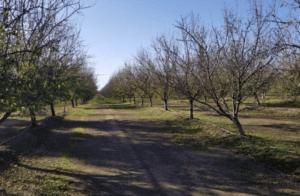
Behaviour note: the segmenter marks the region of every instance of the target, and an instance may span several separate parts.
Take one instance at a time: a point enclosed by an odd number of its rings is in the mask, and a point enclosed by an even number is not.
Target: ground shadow
[[[198,194],[213,195],[220,195],[220,192],[230,195],[236,195],[249,193],[257,195],[279,195],[276,189],[265,191],[255,188],[258,180],[262,180],[261,176],[278,174],[263,167],[252,160],[238,157],[223,150],[216,150],[212,153],[202,153],[186,147],[175,145],[170,145],[170,134],[146,121],[126,120],[114,120],[80,121],[66,120],[62,122],[58,119],[50,124],[39,125],[48,127],[44,129],[35,128],[31,130],[29,135],[25,136],[21,140],[9,143],[6,147],[8,153],[18,155],[15,147],[26,140],[32,140],[30,146],[18,146],[24,149],[32,148],[29,156],[43,156],[56,155],[68,146],[69,141],[75,138],[79,140],[78,146],[72,153],[72,158],[83,164],[76,169],[66,171],[54,170],[31,166],[15,160],[19,166],[31,170],[47,173],[52,173],[77,179],[77,181],[69,181],[76,187],[80,187],[83,183],[86,188],[74,189],[74,192],[87,193],[94,195],[190,195]],[[75,133],[68,130],[77,127],[83,127],[87,129],[86,133]],[[35,153],[37,149],[43,149],[44,154]]]
[[[298,132],[300,130],[300,126],[288,124],[271,124],[267,125],[257,125],[260,126],[270,128],[280,129],[288,132]]]
[[[277,107],[292,108],[300,108],[300,102],[299,102],[283,101],[279,103],[261,103],[261,106],[268,107]]]

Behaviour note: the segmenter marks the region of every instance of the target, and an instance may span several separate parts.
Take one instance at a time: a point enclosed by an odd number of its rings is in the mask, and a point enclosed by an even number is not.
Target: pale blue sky
[[[220,25],[222,21],[222,11],[225,1],[227,6],[238,10],[238,12],[243,13],[247,10],[248,0],[158,0],[97,0],[96,5],[83,11],[84,16],[82,19],[81,36],[88,48],[88,54],[93,56],[94,65],[98,80],[98,88],[101,89],[107,82],[112,73],[122,67],[125,61],[131,59],[141,47],[149,48],[151,44],[151,40],[157,36],[165,32],[171,32],[175,29],[174,25],[180,18],[189,15],[192,11],[195,15],[199,15],[203,21],[208,24]],[[96,0],[84,0],[85,5],[93,4]],[[270,0],[265,0],[264,3]]]

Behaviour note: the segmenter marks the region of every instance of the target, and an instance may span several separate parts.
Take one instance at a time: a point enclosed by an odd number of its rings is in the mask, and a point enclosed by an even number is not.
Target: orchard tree
[[[154,64],[153,59],[151,59],[150,53],[144,49],[141,49],[138,53],[136,57],[136,61],[137,65],[136,69],[137,81],[137,87],[139,88],[142,93],[142,98],[143,100],[143,95],[148,96],[151,108],[153,105],[152,99],[155,94],[157,90],[157,88],[155,84],[155,76],[153,72],[153,68]]]
[[[41,60],[42,66],[38,69],[43,69],[43,76],[46,76],[45,79],[43,91],[45,94],[46,100],[46,104],[50,105],[52,116],[55,116],[54,103],[57,100],[63,100],[67,95],[66,83],[68,80],[68,74],[69,68],[66,63],[68,59],[72,57],[78,46],[80,46],[79,39],[79,33],[74,30],[75,24],[69,24],[67,23],[61,27],[57,27],[52,36],[61,39],[58,43],[54,44],[48,49],[43,54],[43,59]]]
[[[271,70],[263,69],[257,73],[255,77],[251,78],[251,82],[250,80],[249,83],[253,83],[253,85],[250,85],[248,86],[250,94],[252,94],[257,105],[259,106],[261,105],[258,94],[261,93],[262,95],[262,99],[264,99],[265,93],[269,90],[271,85],[275,80],[278,77],[279,73],[275,70]]]
[[[243,128],[238,119],[239,110],[241,105],[246,98],[253,94],[249,89],[253,89],[258,83],[262,83],[270,77],[259,80],[257,79],[263,70],[272,70],[274,59],[277,57],[272,53],[277,46],[273,44],[273,35],[269,27],[269,21],[270,15],[266,14],[260,5],[254,4],[247,20],[241,20],[237,15],[230,11],[224,10],[224,22],[223,31],[216,28],[209,29],[200,24],[199,18],[191,17],[190,21],[183,17],[177,26],[186,36],[183,40],[192,44],[191,48],[196,52],[197,60],[197,66],[201,71],[193,73],[201,73],[194,75],[198,76],[198,82],[207,95],[213,99],[214,104],[209,103],[194,99],[198,102],[203,104],[209,107],[219,114],[228,118],[236,125],[241,136],[245,135]],[[231,100],[231,104],[227,103]]]
[[[281,72],[281,79],[279,83],[279,86],[282,92],[287,95],[287,96],[292,97],[292,102],[295,102],[300,94],[300,62],[299,55],[293,54],[295,55],[285,55],[285,58],[282,59],[282,66],[280,70]]]
[[[274,41],[277,45],[278,49],[283,50],[294,48],[295,49],[300,49],[300,41],[299,37],[300,33],[300,16],[299,18],[300,1],[298,0],[286,1],[278,1],[274,0],[272,4],[269,5],[269,13],[271,13],[271,17],[269,18],[269,22],[273,23],[272,24],[271,28],[276,35],[276,37]],[[287,12],[288,10],[288,14],[287,14],[283,12]],[[252,2],[256,3],[256,1]]]
[[[33,1],[21,0],[8,0],[0,2],[0,23],[1,39],[0,60],[1,64],[0,71],[1,78],[0,95],[2,104],[1,111],[6,113],[1,120],[2,123],[14,109],[25,105],[30,109],[32,116],[32,126],[36,125],[35,120],[34,113],[42,104],[44,96],[42,92],[37,92],[43,84],[42,78],[37,76],[42,72],[33,68],[37,66],[41,68],[40,58],[43,58],[42,54],[54,44],[60,42],[59,38],[51,36],[55,29],[63,25],[76,13],[84,8],[82,4],[79,0],[54,1],[38,0]],[[34,107],[33,103],[35,94],[39,100]],[[36,73],[33,79],[29,77]],[[25,90],[30,90],[27,96]],[[30,92],[33,88],[34,92]]]
[[[152,72],[154,73],[155,77],[155,82],[157,87],[157,93],[164,102],[165,110],[168,110],[168,99],[174,88],[172,87],[173,83],[173,74],[172,72],[176,63],[175,58],[173,58],[173,54],[172,51],[178,52],[176,47],[174,38],[169,39],[164,35],[159,37],[158,36],[152,46],[155,52],[155,55],[154,64],[152,67]]]
[[[119,69],[119,71],[113,74],[110,79],[108,83],[104,88],[103,90],[106,90],[108,98],[109,97],[114,97],[116,99],[122,99],[123,103],[125,100],[125,96],[126,96],[125,92],[123,88],[123,81],[121,76],[121,72]],[[101,92],[103,92],[102,90]]]
[[[172,68],[172,72],[174,79],[173,86],[175,90],[179,92],[183,95],[189,100],[190,110],[190,118],[193,118],[194,104],[194,100],[201,96],[203,91],[202,87],[199,83],[198,77],[202,74],[199,68],[198,64],[203,62],[196,59],[196,54],[193,48],[193,42],[190,42],[189,34],[182,29],[181,34],[177,43],[177,45],[175,45],[170,48],[172,56],[172,61],[176,63],[173,69]],[[165,49],[168,49],[168,46],[165,46]],[[178,28],[182,28],[179,25]]]
[[[93,70],[88,67],[88,58],[89,58],[85,52],[79,48],[79,49],[76,53],[73,58],[69,60],[70,66],[69,64],[70,68],[69,70],[70,74],[68,77],[69,83],[69,91],[71,99],[72,107],[74,107],[78,105],[77,100],[80,98],[88,98],[91,96],[84,97],[85,93],[88,92],[86,88],[90,88],[91,91],[93,95],[97,89],[95,89],[95,84],[96,82],[93,74]]]
[[[136,104],[135,96],[136,90],[137,87],[136,87],[134,75],[133,68],[129,63],[125,63],[125,67],[122,69],[121,73],[121,77],[123,77],[123,84],[125,93],[129,99],[129,100],[131,104],[131,99],[133,96],[134,100],[134,104]]]

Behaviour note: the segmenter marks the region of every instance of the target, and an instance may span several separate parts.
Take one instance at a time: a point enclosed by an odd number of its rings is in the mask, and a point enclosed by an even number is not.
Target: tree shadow
[[[283,124],[269,124],[267,125],[258,125],[258,126],[270,128],[280,129],[288,132],[299,132],[300,128],[300,126],[299,125]]]
[[[38,121],[38,126],[33,128],[32,127],[30,128],[20,136],[13,139],[8,142],[0,147],[0,170],[4,168],[9,165],[12,161],[16,161],[20,155],[28,153],[37,148],[43,145],[46,140],[52,135],[51,129],[53,129],[56,127],[60,126],[62,121],[62,117],[49,117],[41,121]]]
[[[75,181],[73,180],[68,180],[68,184],[71,185],[71,189],[73,193],[81,193],[91,195],[124,195],[129,195],[137,193],[141,193],[143,195],[162,195],[162,193],[150,187],[143,187],[132,185],[121,179],[128,178],[135,178],[135,176],[131,174],[125,174],[112,176],[108,175],[100,175],[87,173],[79,171],[61,171],[54,169],[47,169],[29,166],[21,163],[17,163],[18,166],[25,168],[29,170],[38,171],[43,173],[60,175],[61,176],[74,178],[79,179]],[[58,181],[62,179],[50,176],[48,180]],[[29,179],[27,184],[34,184],[34,180],[32,183]],[[118,190],[126,190],[123,193]],[[123,194],[126,192],[128,194]]]
[[[253,160],[238,157],[223,150],[217,150],[209,154],[200,152],[186,147],[175,145],[170,145],[170,134],[146,121],[118,120],[80,121],[66,120],[62,122],[51,121],[31,130],[30,134],[19,140],[8,144],[6,152],[12,155],[14,150],[15,157],[25,152],[24,149],[32,148],[29,156],[49,156],[49,151],[52,156],[62,156],[58,153],[66,149],[70,140],[79,139],[78,146],[72,152],[70,159],[77,163],[83,163],[76,169],[64,170],[50,169],[29,165],[15,160],[19,166],[34,171],[73,178],[78,180],[69,180],[69,184],[75,187],[83,186],[86,188],[72,190],[79,193],[97,195],[188,195],[203,194],[207,195],[234,194],[252,193],[258,195],[278,195],[276,188],[269,193],[254,188],[261,176],[272,174],[277,176],[277,173],[262,167]],[[87,133],[75,133],[68,130],[76,127],[83,127],[88,129]],[[24,150],[16,153],[16,146],[23,142],[27,144],[19,147]],[[42,149],[43,154],[38,153],[36,149]],[[56,181],[56,177],[49,177]],[[41,129],[43,125],[48,128]],[[29,179],[28,184],[32,183]]]
[[[109,108],[101,107],[90,107],[86,108],[83,109],[87,110],[106,110]]]
[[[238,153],[242,154],[249,155],[254,158],[261,163],[267,168],[274,169],[278,171],[282,172],[286,174],[293,174],[296,170],[300,168],[300,155],[296,153],[287,151],[283,146],[274,147],[276,142],[286,142],[284,141],[275,141],[273,140],[255,136],[249,136],[249,138],[245,138],[230,136],[228,136],[222,140],[222,145],[229,146],[237,150]],[[294,143],[295,145],[299,145],[299,142],[293,142],[287,141],[288,144]]]
[[[261,103],[261,106],[266,107],[277,107],[292,108],[300,108],[300,102],[298,101],[294,102],[288,101],[281,101],[283,102],[273,103]]]
[[[31,121],[28,119],[29,120],[11,119],[9,118],[7,119],[2,123],[0,127],[0,132],[2,127],[3,128],[10,126],[14,126],[19,127],[30,124]]]

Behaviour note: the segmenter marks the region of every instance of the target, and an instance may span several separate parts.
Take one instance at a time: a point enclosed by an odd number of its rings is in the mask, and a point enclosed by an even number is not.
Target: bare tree
[[[178,39],[177,46],[173,46],[172,48],[168,48],[171,50],[173,61],[175,62],[175,66],[173,67],[172,72],[174,79],[173,86],[175,90],[179,92],[183,95],[189,100],[190,110],[190,118],[193,118],[193,112],[194,102],[202,93],[202,87],[199,83],[199,79],[198,78],[200,71],[196,57],[196,54],[193,48],[193,44],[190,40],[188,32],[181,30],[181,37]],[[179,25],[178,28],[182,28]]]
[[[145,49],[141,49],[137,55],[136,58],[136,65],[137,63],[136,72],[136,79],[138,88],[141,90],[144,95],[148,96],[151,108],[153,105],[152,99],[156,92],[157,88],[155,84],[155,76],[153,72],[153,69],[154,63],[149,53]]]
[[[198,75],[199,83],[207,95],[213,99],[214,104],[209,103],[194,99],[196,101],[209,107],[219,114],[228,118],[236,125],[241,135],[245,135],[243,128],[238,119],[239,110],[241,105],[246,98],[252,95],[250,89],[254,89],[258,82],[263,83],[270,77],[265,77],[265,79],[259,77],[263,70],[272,70],[272,63],[275,58],[272,51],[277,47],[272,44],[272,34],[269,27],[269,19],[270,15],[264,15],[262,7],[258,4],[254,4],[254,8],[247,21],[243,21],[232,12],[227,10],[224,11],[224,29],[220,30],[216,28],[208,29],[199,23],[199,18],[191,17],[189,22],[185,17],[178,23],[177,27],[187,35],[184,41],[192,44],[192,48],[196,53],[198,66],[201,70]],[[262,80],[257,80],[258,77]]]
[[[152,47],[154,48],[155,54],[154,64],[152,68],[152,72],[156,75],[155,80],[157,88],[158,86],[157,93],[164,102],[165,110],[168,110],[168,102],[167,104],[168,99],[174,88],[172,87],[173,81],[173,77],[174,79],[172,72],[173,68],[176,64],[175,58],[172,58],[173,54],[172,51],[176,51],[174,52],[177,53],[177,51],[174,38],[170,38],[170,40],[167,39],[165,35],[159,37],[158,36],[156,40],[153,44]]]
[[[253,83],[253,85],[249,85],[248,87],[250,92],[253,94],[255,102],[259,107],[261,104],[258,95],[260,93],[262,93],[262,99],[264,99],[265,94],[268,90],[270,87],[270,86],[275,79],[278,75],[278,72],[274,70],[264,70],[262,69],[257,75],[256,73],[256,77],[253,77],[251,83]]]
[[[136,89],[135,80],[134,76],[133,67],[129,64],[131,63],[125,63],[125,67],[123,68],[121,72],[121,76],[123,80],[123,85],[124,91],[128,98],[131,104],[131,99],[133,96],[134,100],[134,104],[136,103],[135,98],[135,94],[134,96]]]
[[[268,21],[272,24],[271,28],[276,36],[274,40],[278,51],[294,49],[300,49],[300,41],[299,37],[300,33],[300,19],[299,15],[300,1],[298,0],[288,1],[274,0],[272,4],[270,4],[268,12],[272,14]],[[257,1],[252,0],[254,5]]]

